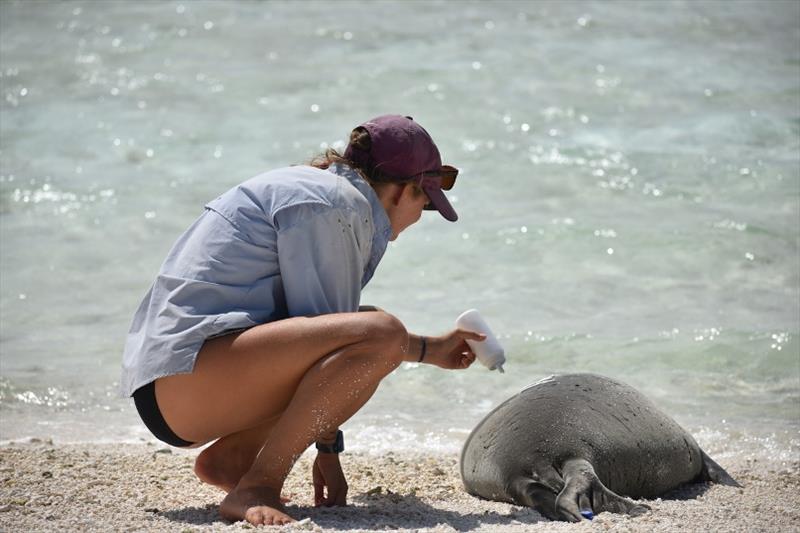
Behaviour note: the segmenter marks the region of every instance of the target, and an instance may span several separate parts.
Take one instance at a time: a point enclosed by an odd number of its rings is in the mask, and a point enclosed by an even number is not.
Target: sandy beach
[[[301,521],[279,529],[286,531],[415,531],[419,532],[628,531],[797,531],[800,527],[800,461],[778,462],[750,457],[720,461],[745,487],[741,489],[720,486],[694,485],[679,490],[664,498],[646,502],[653,510],[636,518],[605,513],[579,524],[551,522],[529,508],[477,499],[462,490],[456,455],[390,454],[378,457],[365,454],[348,454],[342,459],[350,486],[348,508],[314,509],[309,474],[313,455],[307,452],[299,461],[287,483],[285,494],[292,498],[287,510]],[[54,444],[49,440],[9,444],[0,448],[0,531],[239,531],[252,528],[244,522],[225,523],[216,511],[223,493],[196,480],[191,470],[196,451],[172,450],[153,443],[131,444]]]

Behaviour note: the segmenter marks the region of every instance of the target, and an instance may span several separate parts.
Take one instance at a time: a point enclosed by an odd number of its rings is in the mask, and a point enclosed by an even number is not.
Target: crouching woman
[[[296,459],[314,442],[319,449],[312,471],[316,505],[346,505],[347,485],[338,456],[344,445],[340,427],[370,399],[381,381],[404,361],[422,362],[448,369],[466,369],[476,358],[464,340],[483,340],[483,335],[457,329],[429,339],[409,332],[397,318],[383,311],[359,312],[360,292],[372,276],[389,242],[420,218],[424,209],[436,210],[448,221],[458,217],[442,191],[453,187],[457,170],[442,164],[439,151],[428,133],[409,117],[386,114],[354,128],[343,156],[331,150],[308,166],[296,166],[268,172],[244,182],[207,204],[203,213],[176,242],[137,311],[125,344],[121,392],[132,397],[143,422],[157,438],[173,446],[194,447],[213,442],[196,458],[195,471],[199,478],[228,492],[219,507],[224,518],[259,524],[284,524],[293,520],[285,511],[279,494]]]

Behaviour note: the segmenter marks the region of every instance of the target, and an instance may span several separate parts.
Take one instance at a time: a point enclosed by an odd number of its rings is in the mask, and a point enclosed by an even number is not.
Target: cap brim
[[[434,186],[427,186],[423,185],[423,190],[426,194],[432,205],[447,221],[455,222],[458,218],[458,216],[450,203],[441,188]]]

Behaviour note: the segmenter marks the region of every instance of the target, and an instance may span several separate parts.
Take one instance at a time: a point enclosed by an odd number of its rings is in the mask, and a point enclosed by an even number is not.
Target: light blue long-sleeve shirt
[[[289,167],[261,174],[232,189],[206,205],[205,211],[176,242],[135,314],[125,345],[120,392],[129,397],[138,388],[160,377],[192,371],[199,351],[206,339],[230,332],[289,317],[358,311],[361,290],[370,279],[384,253],[391,235],[391,226],[385,211],[373,189],[357,172],[344,165],[334,165],[328,171],[306,166]]]

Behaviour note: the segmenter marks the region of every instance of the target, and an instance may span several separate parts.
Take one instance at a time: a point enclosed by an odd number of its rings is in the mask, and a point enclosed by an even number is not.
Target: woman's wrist
[[[414,334],[409,334],[409,345],[404,357],[404,361],[414,363],[428,363],[431,355],[431,338]]]
[[[315,447],[320,452],[324,454],[338,454],[344,451],[344,444],[343,433],[338,429],[335,434],[334,440],[331,442],[322,442],[318,440]]]

